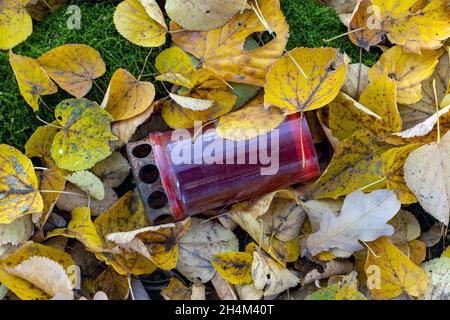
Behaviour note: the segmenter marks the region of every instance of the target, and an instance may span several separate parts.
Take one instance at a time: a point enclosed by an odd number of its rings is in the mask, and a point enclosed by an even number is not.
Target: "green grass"
[[[68,30],[66,23],[68,17],[66,13],[67,6],[62,8],[47,16],[42,22],[35,24],[33,34],[23,43],[14,49],[14,53],[36,58],[51,49],[69,43],[76,43],[87,44],[99,51],[107,66],[107,73],[95,81],[101,89],[100,91],[95,85],[87,97],[100,103],[104,97],[102,91],[106,91],[112,73],[118,68],[125,68],[136,76],[140,74],[145,59],[149,52],[148,48],[142,48],[132,44],[118,34],[113,23],[113,15],[117,1],[81,1],[71,1],[80,7],[82,16],[81,25],[81,30]],[[37,126],[42,125],[37,119],[31,108],[27,105],[20,95],[18,87],[8,60],[8,53],[0,50],[0,75],[2,83],[0,90],[0,143],[6,143],[23,150],[24,144]],[[155,57],[163,48],[154,48],[147,65],[142,80],[154,82],[154,76],[147,76],[156,72],[153,66]],[[70,96],[59,88],[59,93],[51,96],[46,96],[43,100],[52,110],[59,101]],[[53,120],[52,114],[42,104],[38,115],[49,121]]]
[[[112,17],[118,0],[77,0],[70,3],[80,6],[82,15],[81,30],[68,30],[67,25],[66,6],[46,17],[42,22],[35,24],[33,33],[27,41],[13,49],[15,53],[35,58],[51,49],[67,43],[78,43],[90,45],[100,52],[107,66],[107,73],[95,82],[102,90],[94,86],[87,98],[101,103],[103,96],[102,91],[106,91],[112,73],[118,68],[125,68],[136,76],[140,73],[149,49],[139,47],[132,44],[118,34],[114,26]],[[323,42],[323,38],[328,38],[344,33],[346,29],[332,9],[321,5],[315,0],[281,0],[281,4],[290,27],[289,49],[301,46],[312,47],[331,46],[339,48],[347,53],[354,61],[358,61],[359,49],[350,42],[346,36],[332,42]],[[20,95],[18,87],[8,60],[7,52],[0,52],[0,75],[2,83],[0,90],[0,143],[6,143],[21,149],[37,126],[42,125]],[[145,70],[143,80],[152,81],[157,85],[157,91],[164,93],[151,75],[156,72],[153,66],[156,55],[163,49],[154,48]],[[44,101],[51,110],[60,100],[70,97],[60,88],[59,93],[51,96],[44,97]],[[376,53],[363,53],[363,60],[365,64],[372,65],[378,56]],[[52,114],[41,103],[41,110],[37,113],[49,122],[53,120]]]

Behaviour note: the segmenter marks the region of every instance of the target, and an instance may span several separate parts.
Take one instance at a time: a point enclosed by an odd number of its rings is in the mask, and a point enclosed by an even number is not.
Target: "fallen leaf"
[[[392,299],[406,292],[413,297],[420,297],[426,290],[428,281],[426,273],[412,262],[396,247],[385,237],[382,237],[377,240],[369,243],[370,250],[365,265],[365,270],[368,278],[374,275],[374,270],[378,270],[376,275],[379,275],[380,287],[378,288],[369,286],[373,299],[379,300],[384,299]]]
[[[196,218],[191,218],[191,227],[187,234],[179,241],[179,259],[176,267],[179,272],[192,281],[195,280],[205,283],[212,279],[216,272],[210,261],[215,254],[223,252],[238,251],[238,239],[232,232],[222,227],[220,224],[213,221],[207,221]]]
[[[198,99],[185,96],[182,96],[170,93],[169,95],[172,99],[174,101],[180,106],[187,109],[195,111],[203,111],[208,109],[212,107],[215,101],[203,99]]]
[[[155,63],[155,67],[160,74],[155,78],[160,81],[164,81],[187,88],[192,88],[196,81],[196,70],[193,63],[188,54],[179,47],[175,46],[164,50],[156,57]]]
[[[0,34],[2,34],[0,41],[0,50],[7,50],[14,47],[27,39],[31,34],[33,30],[33,25],[31,16],[28,13],[25,7],[32,0],[23,0],[19,1],[15,0],[5,0],[0,3]]]
[[[169,285],[160,292],[162,296],[163,296],[165,300],[190,300],[192,293],[192,289],[189,288],[184,285],[182,281],[177,278],[174,277],[170,279]]]
[[[35,131],[30,137],[25,146],[25,155],[30,158],[35,157],[41,158],[44,164],[50,167],[54,165],[54,161],[51,155],[51,146],[53,142],[55,136],[58,131],[58,128],[52,124],[53,125],[39,126]],[[58,124],[55,120],[54,125]]]
[[[413,240],[419,238],[421,234],[421,230],[420,225],[418,221],[413,214],[407,211],[402,209],[388,222],[394,227],[395,231],[393,235],[390,238],[394,244],[397,243],[406,243]]]
[[[24,216],[19,218],[8,224],[0,224],[0,247],[8,244],[15,245],[19,245],[28,240],[34,233],[34,229],[33,224],[29,216]]]
[[[280,7],[279,0],[259,0],[258,4],[261,12],[276,37],[268,43],[251,51],[245,50],[245,43],[248,37],[254,33],[267,31],[266,27],[254,11],[247,10],[234,16],[230,21],[221,28],[205,32],[185,31],[178,31],[182,28],[175,24],[171,24],[171,31],[177,31],[171,35],[174,43],[203,62],[203,67],[209,69],[216,75],[226,81],[251,84],[262,87],[264,86],[266,73],[271,66],[283,53],[287,43],[288,27]],[[242,25],[247,26],[242,29]]]
[[[253,257],[251,254],[244,252],[221,252],[223,253],[216,254],[212,257],[211,264],[222,278],[228,282],[232,284],[238,284],[242,285],[251,283],[253,281],[251,272],[252,266]]]
[[[337,95],[345,80],[346,74],[346,63],[343,55],[340,54],[337,49],[331,48],[296,48],[275,62],[267,75],[265,89],[266,91],[264,99],[265,106],[272,106],[281,108],[285,114],[290,114],[302,111],[308,111],[320,108],[331,102]]]
[[[232,285],[228,282],[218,273],[216,273],[214,277],[211,279],[211,283],[215,290],[217,295],[220,300],[238,300],[238,298],[233,285]]]
[[[447,133],[440,141],[434,142],[423,146],[410,153],[405,162],[404,169],[404,178],[407,186],[415,195],[417,199],[425,211],[444,224],[448,226],[450,211],[450,195],[448,191],[450,183],[450,167],[446,166],[447,159],[450,155],[450,133]]]
[[[105,196],[105,192],[103,184],[97,176],[92,173],[88,171],[79,171],[69,175],[65,177],[68,181],[75,185],[85,192],[90,196],[97,200],[103,200]]]
[[[347,65],[347,72],[345,80],[343,85],[341,91],[353,98],[353,99],[358,100],[361,92],[368,84],[368,72],[369,68],[365,65],[361,63],[352,63]]]
[[[166,24],[164,15],[156,0],[139,0],[140,3],[144,8],[146,12],[151,18],[159,23],[163,28],[167,29],[167,25]]]
[[[129,289],[128,278],[115,272],[114,270],[109,269],[104,271],[99,275],[95,281],[94,286],[95,290],[98,291],[104,292],[107,296],[109,300],[127,300],[129,293]]]
[[[155,16],[154,14],[149,15],[148,13],[149,6],[144,1],[136,0],[125,0],[118,5],[114,14],[114,23],[118,32],[129,41],[136,45],[147,47],[157,47],[163,45],[166,41],[166,37],[167,27],[160,24],[162,22],[159,15]]]
[[[36,112],[39,108],[39,100],[42,95],[49,95],[57,92],[57,88],[36,60],[28,57],[16,55],[11,51],[9,53],[9,60],[14,72],[22,96],[31,108]]]
[[[109,157],[99,162],[92,168],[92,172],[101,179],[104,185],[113,188],[119,187],[125,180],[129,176],[131,168],[127,160],[120,152],[113,152]]]
[[[111,132],[110,126],[111,116],[94,102],[84,99],[70,99],[61,101],[55,109],[55,115],[63,129],[55,135],[51,150],[52,156],[59,168],[75,171],[88,169],[92,167],[98,162],[108,157],[111,153],[111,143],[117,139]]]
[[[311,255],[315,255],[321,252],[330,250],[335,256],[342,257],[348,257],[354,252],[362,249],[364,247],[357,241],[372,241],[384,235],[392,235],[394,232],[394,228],[386,222],[394,217],[400,209],[401,205],[394,193],[383,189],[374,191],[366,195],[360,191],[355,191],[347,196],[345,199],[340,215],[336,217],[331,211],[324,211],[321,221],[319,230],[308,237],[307,242],[307,250]]]
[[[358,289],[358,283],[356,279],[356,272],[351,272],[348,276],[344,276],[343,280],[333,284],[329,284],[326,288],[321,289],[313,293],[308,295],[304,300],[368,300]]]
[[[107,92],[101,105],[101,107],[111,114],[116,121],[125,120],[132,118],[146,111],[153,101],[155,96],[155,88],[153,84],[149,82],[137,80],[131,73],[124,69],[117,69],[113,75],[109,84]]]
[[[22,216],[29,214],[38,213],[43,210],[43,201],[38,189],[38,180],[35,174],[32,162],[18,150],[10,146],[0,143],[0,224],[10,223]]]
[[[63,89],[72,95],[77,98],[82,98],[91,90],[94,79],[101,77],[106,72],[106,67],[99,53],[94,49],[86,45],[76,44],[68,44],[56,48],[49,51],[37,59],[38,62],[50,77],[53,80]]]

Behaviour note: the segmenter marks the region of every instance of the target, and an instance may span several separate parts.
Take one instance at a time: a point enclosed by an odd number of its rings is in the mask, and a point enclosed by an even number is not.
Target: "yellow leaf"
[[[392,299],[406,292],[413,297],[420,297],[426,291],[428,279],[426,274],[421,268],[417,266],[385,237],[382,237],[368,244],[370,248],[365,266],[366,274],[370,283],[371,276],[380,276],[380,288],[374,287],[370,288],[373,298],[378,300],[383,299]]]
[[[195,79],[194,79],[196,71],[194,66],[188,54],[178,47],[174,46],[161,52],[156,58],[155,63],[156,70],[161,74],[155,78],[160,81],[164,81],[187,88],[192,88],[195,83]]]
[[[304,300],[368,300],[362,293],[358,291],[358,283],[356,277],[356,272],[351,272],[348,276],[344,276],[342,280],[335,283],[330,283],[331,279],[329,280],[329,284],[328,286],[313,293],[308,295]]]
[[[162,296],[163,296],[165,300],[190,300],[191,298],[192,293],[192,289],[186,287],[182,282],[182,281],[177,278],[173,277],[170,281],[169,285],[160,292]]]
[[[86,207],[81,207],[75,209],[71,212],[72,218],[66,228],[55,229],[47,234],[47,238],[58,236],[62,236],[76,239],[85,245],[90,251],[95,252],[102,252],[104,249],[104,244],[97,231],[91,219],[90,209]]]
[[[180,222],[166,224],[138,229],[133,231],[113,233],[106,236],[106,239],[113,242],[123,248],[129,250],[135,251],[141,254],[155,263],[155,265],[162,269],[169,270],[176,267],[178,259],[178,241],[188,232],[190,225],[190,217]]]
[[[118,32],[129,41],[137,45],[145,47],[157,47],[163,45],[166,40],[166,27],[161,25],[159,17],[152,15],[159,20],[157,21],[150,17],[146,10],[148,6],[144,7],[142,3],[138,0],[125,0],[118,5],[114,14],[114,23]]]
[[[443,50],[435,51],[423,51],[421,55],[417,55],[404,52],[401,46],[395,46],[384,52],[375,65],[368,72],[369,82],[375,82],[380,77],[385,74],[397,82],[397,102],[403,104],[412,104],[422,100],[422,87],[421,82],[425,80],[431,76],[441,54]]]
[[[50,299],[51,296],[33,284],[21,278],[11,274],[4,270],[7,268],[12,269],[29,259],[33,257],[45,257],[57,263],[63,267],[67,275],[71,281],[72,285],[76,285],[77,277],[75,264],[70,255],[63,251],[39,244],[31,242],[28,242],[18,250],[0,261],[0,282],[4,284],[20,298],[24,300],[41,299]]]
[[[385,73],[369,83],[369,84],[362,93],[359,100],[360,103],[382,118],[384,126],[394,132],[399,132],[402,128],[402,121],[397,107],[396,94],[396,81],[390,78]]]
[[[265,90],[266,90],[264,101],[266,106],[280,107],[285,114],[291,114],[300,111],[307,111],[320,108],[331,102],[339,92],[345,80],[346,74],[346,63],[344,58],[335,48],[296,48],[277,61],[270,70],[267,75]]]
[[[283,121],[285,117],[279,108],[274,107],[264,108],[263,94],[260,94],[247,103],[243,108],[239,110],[220,117],[218,124],[216,128],[217,134],[225,139],[239,141],[248,140],[259,135],[265,134],[278,127]]]
[[[182,96],[170,93],[169,95],[180,107],[195,111],[204,111],[212,107],[214,103],[215,102],[211,100],[201,99],[197,99],[185,96]]]
[[[387,189],[395,192],[402,204],[411,204],[417,202],[415,195],[409,190],[404,179],[404,169],[403,169],[406,159],[409,155],[412,152],[421,145],[415,144],[411,144],[402,147],[396,148],[391,149],[385,152],[381,157],[383,164],[381,168],[382,175],[386,178]]]
[[[55,205],[60,195],[59,191],[63,191],[65,187],[66,181],[64,175],[64,171],[57,167],[53,167],[49,169],[41,172],[39,176],[39,189],[42,190],[53,191],[51,192],[44,192],[41,194],[43,201],[43,211],[40,213],[33,214],[33,222],[39,227],[37,228],[42,228],[52,212]]]
[[[283,53],[287,43],[288,27],[280,7],[279,0],[259,0],[258,4],[262,14],[272,30],[276,34],[276,38],[263,46],[250,51],[243,48],[247,38],[256,32],[268,31],[255,12],[251,10],[246,10],[242,13],[235,16],[221,28],[205,32],[185,31],[180,31],[180,26],[172,24],[171,29],[178,32],[172,34],[173,42],[186,51],[203,61],[203,67],[210,70],[219,77],[227,81],[252,84],[258,86],[264,87],[266,73],[270,67]]]
[[[232,284],[248,284],[252,282],[252,276],[251,272],[253,257],[253,255],[245,252],[222,252],[224,253],[219,253],[213,256],[211,262],[213,266],[223,279]]]
[[[382,165],[381,155],[391,147],[372,134],[366,131],[360,131],[342,142],[337,149],[327,169],[311,188],[311,192],[316,199],[331,198],[336,199],[342,195],[346,195],[355,190],[360,190],[367,192],[381,188],[386,184],[381,174],[380,169]]]
[[[56,121],[51,125],[49,125],[38,127],[35,132],[31,135],[29,139],[25,145],[25,155],[31,158],[36,157],[42,158],[44,164],[50,167],[54,165],[54,161],[51,155],[51,146],[53,142],[55,136],[59,129],[53,125],[57,125]]]
[[[22,216],[29,214],[42,212],[43,208],[43,201],[38,189],[38,180],[35,174],[32,162],[18,150],[7,145],[0,144],[0,223],[4,224],[9,223]]]
[[[137,192],[129,192],[120,198],[118,202],[108,210],[95,219],[94,224],[100,238],[105,239],[107,235],[113,233],[130,231],[141,228],[148,227],[144,208],[140,198]],[[152,273],[156,268],[152,262],[140,254],[134,251],[121,249],[120,253],[113,254],[105,252],[96,254],[97,258],[104,261],[115,269],[119,274],[124,275],[132,274],[137,275]],[[113,242],[105,241],[105,247],[111,249],[116,246]]]
[[[187,30],[196,30],[205,31],[215,29],[221,27],[240,10],[243,10],[247,0],[229,0],[225,2],[218,0],[167,0],[165,7],[166,11],[170,18]]]
[[[155,89],[153,84],[149,82],[143,82],[138,80],[130,73],[124,69],[118,69],[112,76],[108,89],[101,106],[113,116],[116,121],[129,119],[143,113],[151,104],[155,96]]]
[[[107,296],[109,300],[123,300],[127,299],[129,293],[129,289],[128,278],[115,272],[114,270],[109,269],[102,272],[97,278],[94,283],[94,290],[104,292]]]
[[[143,6],[149,17],[156,21],[165,29],[167,29],[167,26],[165,20],[164,15],[159,6],[156,0],[139,0],[140,4]]]
[[[106,70],[106,66],[99,53],[94,49],[86,45],[76,44],[67,44],[51,50],[41,56],[37,60],[50,77],[63,89],[75,97],[80,98],[84,97],[92,88],[93,80],[102,76]]]
[[[95,199],[100,201],[105,198],[105,188],[103,184],[99,178],[91,172],[83,170],[84,171],[79,171],[66,176],[66,180],[73,184],[85,192],[89,196]]]
[[[24,0],[20,1],[14,0],[3,0],[0,4],[0,34],[2,35],[0,38],[0,50],[7,50],[14,47],[28,38],[31,34],[33,30],[33,25],[31,16],[28,13],[25,7],[31,0]]]
[[[424,7],[413,7],[417,1],[415,0],[399,1],[391,0],[372,0],[372,5],[379,8],[379,21],[381,28],[385,31],[390,42],[403,46],[405,50],[419,54],[424,50],[432,50],[440,48],[442,45],[441,41],[447,39],[450,35],[450,13],[448,9],[448,0],[432,0]]]
[[[62,101],[58,104],[55,110],[55,115],[63,129],[55,135],[51,150],[52,157],[60,168],[75,171],[83,170],[91,168],[98,162],[108,157],[111,153],[111,143],[118,139],[111,133],[110,122],[112,119],[111,115],[99,107],[97,104],[86,99],[70,99]]]
[[[450,258],[450,247],[449,245],[443,253],[442,253],[441,257],[445,257]]]
[[[36,60],[28,57],[16,55],[10,50],[9,56],[9,60],[12,67],[19,86],[20,91],[25,100],[31,108],[36,112],[39,108],[39,100],[41,96],[52,94],[57,92],[57,88]]]

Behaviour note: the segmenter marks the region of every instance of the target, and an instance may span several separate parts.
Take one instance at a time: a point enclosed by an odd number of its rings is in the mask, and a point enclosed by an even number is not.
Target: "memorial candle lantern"
[[[151,133],[147,139],[127,144],[127,151],[132,165],[132,169],[142,200],[150,221],[154,221],[169,214],[176,220],[180,220],[187,216],[195,215],[209,210],[223,207],[242,200],[254,199],[263,195],[294,184],[308,181],[317,177],[320,173],[319,166],[312,138],[305,118],[295,114],[288,117],[276,128],[269,132],[244,141],[235,141],[222,138],[215,129],[215,124],[200,129],[184,130]]]

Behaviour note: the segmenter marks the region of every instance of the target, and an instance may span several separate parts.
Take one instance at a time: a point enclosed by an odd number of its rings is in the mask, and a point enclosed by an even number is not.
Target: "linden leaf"
[[[23,0],[19,1],[15,0],[3,0],[0,4],[0,33],[2,36],[0,39],[0,50],[7,50],[12,48],[24,41],[30,36],[33,30],[33,25],[31,16],[28,13],[25,7],[32,0]]]
[[[18,150],[7,145],[0,144],[0,224],[10,223],[22,216],[29,214],[41,212],[43,209],[43,201],[38,189],[38,180],[35,174],[32,162]]]
[[[415,195],[410,191],[406,184],[404,177],[404,169],[403,169],[406,159],[410,153],[417,149],[420,146],[417,144],[413,144],[391,149],[384,153],[381,157],[383,165],[382,166],[381,171],[386,180],[386,186],[388,190],[393,190],[398,197],[402,204],[411,204],[417,202]]]
[[[175,277],[172,278],[171,278],[168,286],[162,290],[161,290],[160,294],[164,297],[165,300],[191,300],[192,290],[184,285],[182,281]]]
[[[92,173],[88,171],[79,171],[67,176],[66,178],[67,180],[81,189],[97,200],[103,200],[105,196],[105,190],[103,184],[97,176]]]
[[[210,70],[219,77],[227,81],[252,84],[260,87],[264,86],[266,73],[271,66],[283,53],[287,43],[288,27],[280,7],[279,0],[259,0],[258,5],[261,12],[271,29],[276,35],[275,39],[264,45],[253,50],[246,50],[245,45],[247,38],[254,33],[267,31],[266,27],[261,21],[257,14],[252,10],[246,10],[242,13],[236,15],[226,24],[221,28],[205,32],[185,31],[179,31],[182,27],[172,24],[171,29],[176,32],[171,35],[174,43],[203,62],[203,67]],[[221,1],[221,6],[225,5]]]
[[[160,74],[155,78],[160,81],[164,81],[187,88],[192,88],[196,81],[195,77],[196,71],[191,59],[187,53],[178,47],[175,46],[164,50],[156,57],[155,63],[155,67]]]
[[[395,233],[390,237],[394,243],[405,243],[417,239],[421,234],[421,230],[420,225],[418,221],[413,214],[405,210],[400,210],[389,223],[395,228]]]
[[[161,25],[161,21],[159,13],[155,16],[151,11],[148,15],[149,4],[141,0],[125,0],[118,5],[114,14],[114,23],[117,30],[121,35],[134,44],[145,47],[157,47],[163,45],[166,40],[166,33],[167,29],[165,25]],[[158,20],[154,20],[151,16],[155,17]]]
[[[397,102],[403,104],[412,104],[422,100],[422,87],[421,82],[430,77],[439,60],[438,59],[442,54],[442,50],[434,51],[425,51],[420,55],[404,52],[401,46],[394,46],[383,53],[377,62],[368,72],[369,81],[374,82],[380,77],[385,74],[397,82]]]
[[[255,251],[254,254],[252,266],[252,276],[256,289],[264,291],[264,296],[269,296],[276,295],[290,288],[295,286],[299,283],[299,279],[287,269],[270,257],[261,252]]]
[[[165,20],[164,15],[156,0],[139,0],[140,4],[143,6],[149,17],[158,22],[163,28],[167,29],[167,26]]]
[[[62,236],[76,239],[85,245],[90,251],[95,252],[100,252],[104,250],[103,242],[98,233],[91,219],[90,209],[86,207],[81,207],[75,209],[71,212],[72,218],[66,228],[56,229],[52,231],[47,234],[47,238],[58,236]]]
[[[388,39],[393,43],[403,46],[406,51],[413,52],[420,55],[421,50],[432,50],[440,48],[442,45],[441,41],[447,39],[450,35],[450,25],[448,22],[450,19],[450,13],[448,9],[448,2],[445,0],[432,0],[425,6],[416,10],[413,6],[417,1],[411,0],[399,2],[392,0],[372,0],[372,5],[380,9],[379,17],[382,29],[386,31]]]
[[[377,240],[369,243],[370,250],[365,265],[365,270],[368,278],[374,275],[374,270],[379,275],[380,286],[370,286],[372,297],[377,300],[394,298],[405,292],[414,297],[419,297],[424,294],[427,287],[428,278],[426,274],[421,268],[417,266],[405,255],[385,237],[382,237]]]
[[[207,31],[221,27],[239,11],[243,10],[246,4],[247,0],[231,0],[226,2],[215,0],[188,0],[184,1],[180,0],[167,0],[165,6],[166,11],[170,18],[187,30],[194,30]]]
[[[340,196],[348,194],[355,190],[371,191],[383,187],[385,183],[380,170],[383,163],[381,157],[386,151],[390,149],[389,145],[381,141],[374,135],[365,131],[359,131],[342,142],[337,149],[327,169],[311,188],[312,195],[317,199],[330,198],[336,199]]]
[[[191,227],[187,234],[179,241],[179,257],[176,268],[182,274],[187,278],[193,280],[200,280],[203,284],[212,279],[216,272],[210,261],[215,254],[223,252],[238,251],[238,239],[232,232],[224,228],[220,224],[213,221],[206,221],[196,218],[191,218]]]
[[[307,242],[307,251],[313,255],[330,250],[334,255],[340,257],[348,257],[354,252],[364,248],[358,241],[372,241],[384,235],[392,235],[394,232],[394,228],[386,222],[394,217],[400,209],[401,204],[393,192],[385,190],[378,190],[365,194],[360,191],[354,191],[345,198],[341,212],[337,218],[333,213],[328,210],[323,212],[319,230],[308,237]]]
[[[179,250],[178,245],[179,240],[188,232],[190,225],[190,218],[189,218],[177,223],[172,223],[149,227],[138,229],[133,231],[125,232],[113,233],[106,236],[106,239],[115,243],[122,248],[138,252],[155,263],[155,265],[162,269],[169,270],[173,269],[177,264]]]
[[[225,115],[220,118],[216,128],[217,134],[225,139],[237,141],[249,140],[260,135],[266,134],[279,126],[284,121],[285,117],[279,108],[273,107],[265,108],[262,93],[254,98],[241,109]]]
[[[25,145],[25,155],[29,157],[29,158],[36,157],[42,158],[43,163],[50,167],[54,165],[54,161],[51,155],[51,146],[53,142],[55,136],[59,129],[55,126],[58,122],[54,122],[55,125],[50,125],[42,126],[38,127],[35,131],[30,137]]]
[[[41,96],[52,94],[57,92],[57,87],[51,80],[36,60],[28,57],[16,55],[10,50],[9,56],[9,60],[14,72],[22,96],[31,108],[36,112],[39,108],[39,100]]]
[[[47,73],[59,86],[70,94],[77,98],[82,98],[91,90],[94,79],[101,77],[106,72],[106,66],[98,51],[86,45],[76,44],[68,44],[56,48],[49,51],[37,59],[38,62]]]
[[[224,252],[214,255],[212,258],[211,263],[213,266],[223,279],[232,284],[248,284],[253,281],[251,272],[252,266],[253,257],[251,254],[244,252]]]
[[[70,99],[62,101],[58,104],[55,110],[55,115],[63,129],[55,135],[51,150],[51,154],[57,165],[61,168],[73,171],[78,171],[88,169],[94,166],[97,162],[106,158],[111,154],[111,143],[118,139],[111,133],[110,122],[113,118],[104,110],[100,108],[97,104],[86,99]]]
[[[146,111],[153,101],[155,96],[155,89],[153,84],[149,82],[143,82],[138,80],[130,73],[124,69],[118,69],[112,76],[108,89],[101,106],[113,116],[116,121],[121,120],[126,120],[134,117]]]
[[[450,156],[450,133],[447,133],[440,141],[434,142],[423,146],[410,153],[405,162],[404,167],[404,177],[407,187],[416,195],[417,199],[425,211],[444,224],[448,226],[450,215],[450,196],[449,192],[450,186],[450,168],[447,164],[447,160]]]
[[[55,166],[47,170],[42,171],[39,176],[39,190],[46,190],[52,192],[42,192],[41,194],[43,201],[44,206],[42,212],[33,214],[33,221],[37,226],[38,228],[42,228],[50,215],[52,213],[53,209],[61,194],[57,191],[64,191],[66,182],[64,171]]]
[[[105,240],[105,245],[109,250],[117,246],[114,243],[106,240],[106,235],[121,232],[127,232],[138,229],[147,227],[147,220],[142,202],[137,192],[129,192],[120,198],[118,202],[108,210],[95,219],[94,224],[100,238]],[[151,261],[135,251],[120,249],[121,252],[113,254],[105,252],[101,253],[96,253],[97,258],[103,261],[114,268],[116,272],[122,275],[127,275],[131,274],[138,275],[151,273],[157,268]]]
[[[425,300],[450,300],[450,257],[440,257],[442,258],[435,259],[425,262],[422,266],[423,270],[428,274],[429,280],[428,286],[425,292],[424,297]]]
[[[0,281],[22,300],[48,299],[52,298],[51,293],[44,291],[44,287],[38,287],[37,283],[32,283],[18,276],[9,273],[7,270],[14,269],[31,258],[36,259],[37,257],[41,258],[45,258],[52,261],[52,267],[56,263],[61,266],[69,279],[62,277],[66,280],[71,279],[68,282],[64,281],[65,285],[70,284],[72,288],[77,282],[77,276],[74,262],[69,254],[61,250],[56,249],[40,244],[28,242],[18,250],[1,260],[0,275]],[[57,274],[59,278],[63,274],[56,270],[61,270],[61,267],[52,270],[56,272],[50,272],[46,263],[43,271],[36,273],[42,277],[49,277],[47,279],[53,279]],[[33,273],[33,267],[30,272]]]
[[[291,114],[300,111],[308,111],[320,108],[331,102],[335,98],[343,84],[346,76],[346,63],[344,58],[335,48],[296,48],[274,63],[267,75],[265,90],[266,90],[264,101],[266,106],[272,106],[281,108],[285,114]]]
[[[0,246],[8,244],[14,245],[18,245],[26,241],[34,234],[34,230],[32,220],[31,222],[30,216],[24,216],[19,218],[8,224],[0,224]]]
[[[104,185],[113,188],[119,187],[123,183],[130,173],[131,168],[126,158],[119,152],[113,152],[109,157],[99,162],[92,168],[92,172],[101,179]]]

